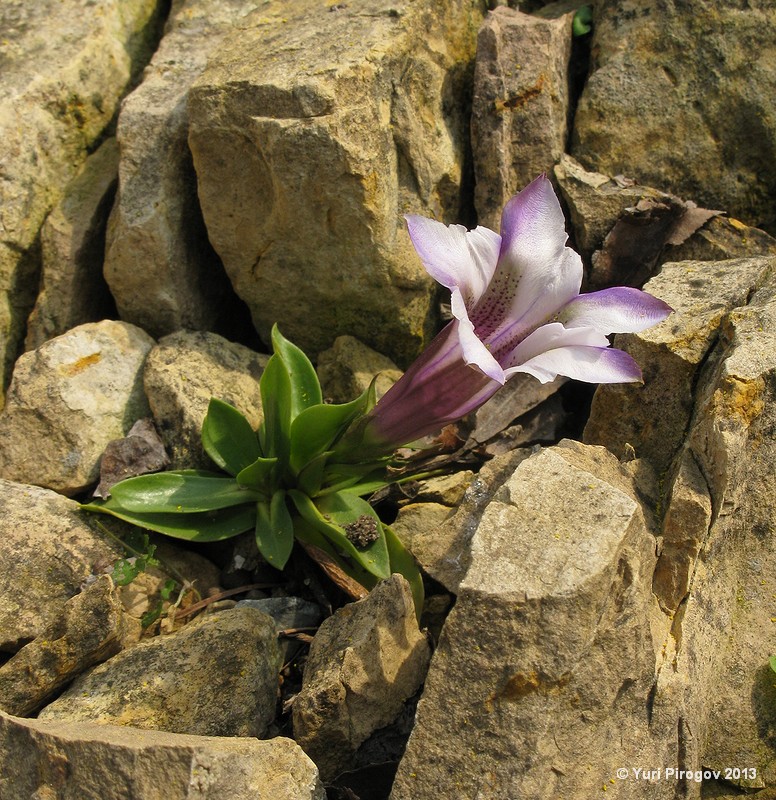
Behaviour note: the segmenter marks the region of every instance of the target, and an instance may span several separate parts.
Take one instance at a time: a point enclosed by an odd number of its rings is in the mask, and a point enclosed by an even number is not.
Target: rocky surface
[[[88,723],[48,722],[16,718],[0,713],[0,792],[5,797],[23,797],[72,798],[90,796],[126,800],[139,797],[182,797],[206,800],[324,800],[325,794],[314,765],[294,742],[280,737],[266,742],[251,738],[203,737]]]
[[[63,199],[48,215],[41,230],[41,272],[39,293],[28,322],[25,346],[27,350],[35,349],[48,340],[86,322],[97,321],[111,315],[116,306],[102,275],[102,268],[107,214],[114,198],[118,175],[118,148],[115,138],[109,138],[87,158],[78,174],[65,188]]]
[[[274,624],[267,615],[249,607],[207,615],[174,634],[155,638],[126,650],[79,678],[56,700],[40,712],[39,719],[69,721],[79,720],[206,736],[263,736],[275,715],[279,655]]]
[[[45,0],[32,4],[19,0],[12,0],[4,5],[0,22],[0,37],[3,42],[3,79],[0,88],[0,138],[4,142],[0,163],[3,179],[0,190],[0,349],[1,391],[7,387],[13,362],[24,339],[24,327],[35,300],[40,259],[38,236],[46,215],[62,197],[66,187],[117,111],[119,102],[149,56],[155,42],[162,5],[158,0],[107,0],[96,14],[90,0]]]
[[[390,797],[529,797],[590,796],[638,751],[642,760],[668,763],[669,750],[647,748],[642,710],[654,678],[654,654],[649,625],[651,598],[649,579],[655,562],[654,543],[626,478],[612,455],[569,446],[544,451],[524,461],[498,491],[485,510],[471,544],[471,565],[460,585],[457,602],[446,623],[431,666],[413,730]]]
[[[124,610],[110,576],[102,575],[94,582],[85,586],[83,591],[65,603],[59,616],[46,627],[37,638],[25,646],[0,668],[0,707],[8,713],[20,716],[28,716],[35,712],[60,689],[85,670],[115,654],[121,647],[125,632]]]
[[[502,5],[489,13],[478,34],[472,110],[472,142],[475,177],[475,202],[479,223],[498,231],[503,207],[509,199],[539,174],[550,170],[566,150],[570,107],[568,66],[571,52],[573,12],[554,19],[542,19]]]
[[[315,358],[327,398],[350,401],[382,370],[381,393],[446,313],[411,246],[400,215],[418,212],[448,222],[497,224],[501,203],[539,170],[554,174],[590,286],[642,283],[676,310],[661,326],[616,340],[641,363],[645,385],[598,388],[584,435],[587,445],[558,440],[560,429],[581,431],[589,396],[571,383],[561,388],[517,377],[470,418],[447,430],[429,465],[451,473],[381,492],[377,508],[416,555],[428,579],[423,621],[438,644],[393,798],[587,797],[606,792],[635,800],[770,795],[776,785],[776,695],[773,688],[775,415],[776,243],[773,212],[772,14],[764,0],[727,6],[602,0],[594,5],[593,33],[568,38],[575,1],[495,9],[480,31],[479,64],[473,65],[475,37],[487,4],[470,0],[220,2],[175,0],[159,51],[119,117],[121,187],[112,222],[107,267],[119,312],[145,329],[114,322],[72,327],[114,312],[91,295],[102,266],[101,239],[115,168],[110,120],[144,64],[162,5],[146,1],[7,3],[2,8],[0,353],[8,367],[28,337],[0,423],[0,474],[25,483],[0,480],[0,706],[31,715],[74,677],[75,685],[42,713],[78,721],[31,721],[0,715],[0,795],[9,797],[142,796],[323,798],[316,768],[294,742],[238,737],[295,732],[340,797],[387,797],[429,656],[405,587],[394,577],[363,602],[347,606],[301,553],[280,577],[261,563],[252,537],[192,551],[154,539],[160,559],[192,591],[141,639],[140,615],[162,605],[166,573],[151,567],[116,591],[105,574],[126,554],[102,532],[125,527],[77,512],[76,503],[33,482],[73,494],[92,487],[101,453],[150,410],[176,467],[210,466],[200,448],[201,423],[212,394],[234,404],[257,426],[262,414],[257,382],[268,358],[211,332],[239,328],[239,294],[266,344],[272,322]],[[273,621],[236,599],[268,593],[296,595],[328,615],[312,645],[301,691],[305,633],[288,640],[279,695],[277,627],[314,627],[290,597],[254,601],[295,613]],[[618,768],[750,769],[729,781],[617,778]],[[102,459],[103,475],[121,469],[111,445]],[[176,330],[154,347],[150,335],[184,325],[208,330]],[[119,638],[125,649],[85,674],[76,674],[113,651]]]
[[[269,357],[209,332],[181,331],[163,338],[149,354],[143,375],[144,386],[157,428],[167,448],[173,468],[212,467],[212,463],[203,450],[201,443],[201,429],[210,398],[214,396],[238,408],[256,429],[262,420],[261,403],[258,382]]]
[[[658,2],[636,3],[631,0],[604,0],[596,4],[590,73],[575,115],[572,154],[588,167],[611,174],[626,173],[640,182],[692,198],[710,208],[721,208],[770,232],[776,233],[776,206],[772,189],[776,177],[769,154],[776,143],[776,114],[772,100],[776,78],[766,65],[776,56],[775,22],[769,0],[721,6],[696,1],[671,7]]]
[[[473,62],[476,30],[481,18],[480,5],[472,0],[437,0],[432,3],[369,1],[353,4],[310,3],[306,0],[275,0],[260,7],[219,49],[190,92],[190,144],[197,173],[199,197],[210,238],[239,296],[248,304],[257,328],[266,341],[272,323],[281,319],[284,333],[312,356],[329,347],[338,335],[351,334],[405,366],[425,340],[431,303],[431,283],[414,253],[399,215],[406,212],[427,213],[452,222],[460,213],[467,120],[455,99],[464,90],[464,78]]]
[[[429,657],[428,641],[418,629],[410,587],[402,576],[396,575],[380,583],[364,600],[344,606],[321,625],[311,647],[305,667],[303,686],[293,705],[294,738],[315,762],[325,780],[333,778],[348,766],[354,753],[373,731],[393,721],[408,698],[414,694],[424,679]]]
[[[9,579],[0,583],[0,653],[15,653],[25,644],[38,637],[63,614],[65,604],[80,592],[82,586],[93,576],[108,570],[112,564],[124,555],[120,547],[101,532],[93,521],[78,511],[78,504],[52,491],[33,486],[0,481],[0,537],[4,545],[0,549],[0,573]]]
[[[187,143],[188,129],[187,94],[192,83],[205,68],[210,53],[217,49],[223,37],[253,6],[238,0],[185,0],[174,4],[161,42],[138,87],[122,104],[117,134],[121,148],[120,191],[111,217],[105,260],[105,274],[122,318],[143,328],[157,338],[183,328],[210,330],[220,315],[230,290],[223,268],[208,241],[197,199],[195,175]]]
[[[108,442],[124,435],[136,420],[150,413],[142,385],[143,365],[154,340],[139,328],[126,323],[107,321],[83,324],[45,343],[39,348],[20,357],[16,364],[5,407],[0,414],[0,478],[43,486],[70,496],[85,489],[98,480],[100,458]]]

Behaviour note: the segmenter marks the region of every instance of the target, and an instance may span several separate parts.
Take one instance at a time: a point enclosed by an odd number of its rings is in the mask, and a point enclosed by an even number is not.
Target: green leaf
[[[261,455],[257,435],[246,418],[235,407],[215,398],[211,398],[202,429],[202,443],[205,450],[215,464],[232,475],[236,475],[252,463]]]
[[[291,383],[291,400],[290,417],[292,421],[305,409],[323,403],[321,388],[315,369],[310,361],[301,349],[283,337],[275,323],[271,334],[274,353],[283,361]]]
[[[769,660],[769,663],[771,668],[775,673],[776,671],[776,656],[771,656]]]
[[[327,538],[337,550],[343,552],[367,571],[378,578],[386,578],[390,576],[390,563],[382,524],[372,507],[365,501],[359,497],[342,493],[327,495],[313,502],[308,496],[297,490],[290,490],[289,494],[302,518]],[[356,547],[348,537],[345,527],[358,522],[364,516],[374,520],[377,538],[365,547]]]
[[[254,528],[256,516],[256,508],[254,503],[208,512],[188,514],[164,513],[145,513],[129,511],[121,506],[112,497],[104,501],[96,501],[79,506],[82,510],[108,514],[146,529],[165,534],[176,538],[199,542],[212,542],[227,539]]]
[[[322,453],[307,463],[299,473],[297,480],[297,487],[304,493],[311,497],[315,496],[320,489],[328,457],[330,456],[330,451]]]
[[[269,489],[276,474],[276,466],[278,463],[278,458],[267,458],[259,457],[251,464],[243,469],[236,477],[237,483],[248,488],[265,493],[269,497],[272,493]]]
[[[411,552],[407,550],[399,538],[388,525],[383,525],[389,556],[391,573],[398,573],[404,576],[410,585],[418,621],[422,612],[424,601],[424,587],[421,573],[414,557]]]
[[[592,28],[593,15],[591,6],[587,5],[580,7],[576,12],[572,21],[572,33],[574,37],[580,37],[589,33]]]
[[[256,540],[259,551],[268,563],[278,569],[283,569],[292,551],[294,542],[294,530],[292,518],[286,503],[286,491],[278,490],[274,494],[270,502],[258,502],[257,507],[257,513],[255,530]]]
[[[353,421],[360,415],[364,413],[369,401],[371,386],[360,397],[353,401],[343,404],[317,404],[302,410],[292,423],[290,432],[291,446],[291,467],[297,474],[313,458],[330,449],[347,430]]]
[[[144,567],[144,563],[136,557],[122,559],[116,562],[111,573],[111,577],[114,583],[118,586],[125,586],[132,582],[140,573]],[[141,562],[139,566],[138,561]]]
[[[237,484],[235,479],[194,471],[170,471],[134,477],[120,482],[111,487],[111,496],[117,505],[130,512],[188,514],[210,511],[253,502],[261,498],[260,494]]]
[[[289,457],[288,446],[291,416],[292,391],[289,373],[280,357],[273,354],[265,368],[260,380],[260,390],[262,401],[264,420],[259,430],[260,443],[264,457],[276,457],[286,464]]]
[[[384,480],[384,471],[389,459],[384,457],[383,459],[359,464],[330,464],[324,474],[323,489],[319,491],[318,495],[334,493],[353,487],[365,481]],[[367,494],[365,492],[358,492],[360,494]]]

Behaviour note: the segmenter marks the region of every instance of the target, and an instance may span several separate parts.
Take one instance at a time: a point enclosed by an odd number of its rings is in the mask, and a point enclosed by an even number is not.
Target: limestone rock
[[[163,338],[149,354],[144,373],[144,385],[157,427],[168,451],[174,469],[195,467],[212,468],[212,463],[203,451],[201,443],[201,428],[211,396],[232,404],[246,416],[255,429],[262,421],[261,402],[258,382],[269,357],[209,332],[180,331]]]
[[[458,218],[467,127],[461,96],[473,55],[481,5],[475,0],[435,0],[429,3],[377,0],[333,5],[326,0],[270,0],[244,21],[239,32],[226,39],[190,91],[190,143],[198,180],[198,190],[208,234],[237,292],[250,308],[255,325],[266,342],[272,322],[283,320],[283,333],[313,357],[331,345],[337,335],[350,334],[405,366],[423,343],[431,301],[431,283],[414,252],[400,216],[404,212],[424,213],[450,223]]]
[[[321,625],[311,646],[305,667],[303,685],[293,704],[293,720],[295,739],[316,763],[324,780],[332,779],[347,766],[358,747],[375,730],[393,721],[408,698],[414,694],[424,679],[429,659],[429,645],[418,629],[411,592],[405,579],[397,574],[380,583],[364,600],[344,606]]]
[[[760,229],[748,226],[733,218],[715,217],[686,241],[675,247],[668,248],[666,260],[671,261],[691,260],[696,261],[716,261],[761,255],[768,256],[776,256],[776,239]]]
[[[162,41],[144,75],[142,84],[130,94],[122,105],[117,134],[121,149],[119,192],[111,219],[105,258],[105,275],[123,320],[136,324],[158,338],[182,328],[208,329],[219,316],[230,289],[223,268],[208,241],[197,199],[196,179],[187,142],[188,130],[187,96],[190,85],[205,68],[209,54],[217,48],[223,37],[253,6],[238,0],[178,0],[173,7]]]
[[[148,56],[163,5],[157,0],[105,0],[97,13],[90,0],[42,0],[32,3],[21,0],[6,0],[0,22],[0,38],[3,42],[3,81],[0,90],[0,172],[3,176],[0,192],[0,394],[7,386],[13,362],[24,337],[24,326],[34,303],[40,259],[38,236],[45,217],[61,198],[64,189],[117,112],[119,101]]]
[[[674,311],[664,322],[641,333],[620,335],[615,338],[615,347],[627,349],[641,367],[645,385],[600,386],[596,393],[584,436],[587,443],[603,445],[620,457],[626,453],[626,445],[630,445],[638,456],[646,458],[660,475],[668,467],[681,445],[695,402],[694,391],[699,372],[718,338],[723,322],[732,309],[746,304],[753,291],[763,283],[776,262],[765,257],[713,262],[679,262],[664,265],[661,273],[646,284],[645,289],[671,305]]]
[[[519,463],[530,455],[529,450],[516,450],[497,456],[485,465],[467,487],[459,506],[454,510],[435,501],[410,504],[401,508],[392,528],[403,543],[414,555],[426,573],[440,583],[450,592],[457,593],[459,584],[470,564],[471,553],[470,549],[471,541],[484,509],[499,487],[514,471]]]
[[[65,603],[75,596],[90,576],[103,572],[113,563],[124,555],[118,546],[101,534],[86,515],[79,512],[77,503],[49,490],[0,480],[0,539],[3,543],[0,553],[0,572],[5,578],[0,584],[0,652],[14,653],[26,643],[38,637],[62,614]]]
[[[568,130],[569,100],[568,74],[572,35],[571,29],[573,13],[554,19],[541,19],[501,5],[489,13],[478,34],[472,110],[472,143],[475,174],[475,203],[479,223],[497,231],[500,227],[501,211],[508,200],[540,174],[550,170],[565,151]]]
[[[667,6],[654,0],[634,6],[632,0],[605,0],[596,4],[591,70],[575,116],[572,152],[586,167],[611,174],[624,173],[641,182],[693,199],[709,208],[720,208],[771,233],[776,232],[776,204],[773,191],[776,173],[771,154],[776,144],[776,110],[772,101],[776,85],[776,76],[767,66],[776,55],[776,21],[770,0],[758,0],[745,4],[710,5],[699,0]]]
[[[650,579],[655,560],[653,539],[647,532],[641,510],[614,458],[601,449],[552,447],[523,461],[486,507],[471,544],[471,562],[434,656],[412,733],[390,798],[477,797],[486,800],[508,797],[594,797],[623,764],[630,764],[638,753],[638,763],[674,764],[670,742],[650,742],[645,708],[654,678],[654,653],[648,619],[651,605]],[[644,797],[638,782],[621,782],[618,797]],[[598,475],[602,461],[614,476],[612,483]],[[650,797],[673,797],[673,786]]]
[[[393,361],[370,348],[352,336],[339,336],[334,342],[332,347],[319,354],[316,368],[325,398],[335,403],[346,403],[360,396],[369,386],[374,377],[377,376],[375,388],[378,400],[403,374]]]
[[[143,642],[120,653],[75,681],[67,691],[41,711],[39,719],[72,721],[80,720],[207,736],[262,736],[275,715],[279,657],[274,624],[268,616],[254,609],[242,608],[211,614],[186,626],[177,633]]]
[[[100,457],[108,442],[124,435],[134,422],[150,413],[142,385],[142,368],[154,341],[140,329],[123,322],[104,321],[85,324],[47,342],[37,349],[21,356],[17,362],[4,409],[0,414],[0,478],[52,488],[64,494],[76,494],[98,481]]]
[[[84,323],[100,320],[115,312],[114,304],[102,275],[107,217],[115,194],[118,168],[118,148],[115,138],[109,138],[86,160],[80,171],[65,189],[63,199],[49,214],[41,230],[41,274],[39,294],[27,324],[26,350],[35,349],[48,340]]]
[[[86,586],[82,592],[65,603],[59,616],[35,639],[25,646],[0,668],[0,706],[4,711],[19,716],[27,716],[34,712],[61,688],[89,667],[108,658],[120,649],[124,634],[124,610],[109,576],[103,574],[94,582]]]
[[[126,800],[161,798],[187,798],[201,800],[325,800],[325,793],[312,762],[292,740],[283,738],[261,741],[253,738],[201,737],[87,723],[49,722],[19,719],[0,713],[0,796],[11,798],[59,798],[96,797]]]

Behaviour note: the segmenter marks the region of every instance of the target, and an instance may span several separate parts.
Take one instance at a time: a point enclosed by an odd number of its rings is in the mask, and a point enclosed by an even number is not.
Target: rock
[[[246,347],[209,332],[180,331],[163,338],[149,354],[144,373],[144,385],[157,427],[168,451],[174,469],[198,467],[212,469],[212,463],[203,451],[201,443],[201,428],[211,396],[232,404],[246,416],[255,429],[262,421],[261,400],[258,383],[269,356],[256,353]]]
[[[118,148],[115,138],[109,138],[87,159],[78,174],[65,188],[63,198],[47,217],[41,231],[41,274],[39,294],[27,324],[25,346],[27,350],[35,349],[48,340],[84,323],[101,320],[115,312],[115,306],[102,275],[107,217],[115,194],[118,168]]]
[[[318,604],[296,597],[274,597],[258,599],[247,599],[237,602],[236,608],[247,607],[255,609],[269,615],[274,621],[277,633],[292,629],[309,629],[305,632],[312,634],[320,623],[323,615],[321,608]],[[302,643],[290,638],[282,637],[279,643],[282,663],[286,664],[302,647]]]
[[[427,641],[418,629],[410,587],[402,576],[394,575],[381,583],[363,600],[344,606],[322,624],[312,643],[305,667],[303,685],[293,704],[293,725],[296,740],[317,765],[324,780],[332,779],[347,766],[358,747],[376,730],[393,721],[408,698],[414,694],[424,679],[430,655]]]
[[[89,667],[112,656],[120,649],[124,635],[124,610],[109,576],[103,575],[65,603],[59,616],[50,623],[37,638],[23,647],[8,661],[0,667],[0,707],[8,713],[20,716],[27,716],[35,712],[60,689]]]
[[[615,458],[601,449],[571,444],[542,451],[522,462],[486,507],[471,544],[471,561],[433,659],[412,732],[394,784],[391,799],[446,797],[504,798],[593,797],[637,752],[639,764],[674,764],[670,742],[650,741],[646,708],[654,676],[654,653],[649,624],[654,546],[639,507]],[[644,797],[636,781],[621,784],[623,797]],[[599,476],[599,470],[613,474],[613,483]]]
[[[621,458],[630,444],[637,456],[648,459],[659,475],[667,469],[680,447],[696,401],[694,394],[698,374],[719,336],[723,322],[732,309],[743,305],[774,267],[775,260],[763,257],[714,262],[681,262],[665,264],[661,273],[645,286],[646,290],[668,303],[675,310],[664,322],[638,334],[617,335],[614,346],[627,349],[641,367],[645,385],[600,386],[596,392],[584,436],[585,442],[604,445]]]
[[[689,592],[698,556],[707,537],[711,521],[711,498],[704,478],[691,454],[685,451],[678,468],[679,473],[672,483],[671,494],[663,522],[661,550],[653,580],[653,591],[667,613],[675,613]]]
[[[274,623],[268,616],[249,607],[210,614],[186,626],[177,633],[143,642],[120,653],[75,681],[67,691],[40,712],[39,718],[47,720],[88,721],[207,736],[263,736],[275,715],[279,659]]]
[[[81,586],[93,575],[103,572],[123,555],[119,547],[99,532],[88,516],[79,512],[77,503],[49,490],[0,480],[0,539],[3,543],[0,553],[0,573],[5,577],[0,586],[0,652],[15,653],[25,644],[40,636],[62,616],[65,604],[81,591]]]
[[[517,450],[498,456],[486,463],[468,487],[458,508],[454,510],[437,502],[413,503],[400,508],[396,521],[390,526],[403,543],[413,554],[426,573],[452,593],[457,593],[459,583],[465,574],[470,562],[470,542],[485,507],[500,485],[512,474],[519,463],[530,455],[529,450]]]
[[[761,255],[776,256],[776,239],[759,229],[748,226],[733,218],[715,217],[685,242],[680,245],[668,249],[666,260],[671,261],[691,260],[696,261],[715,261]]]
[[[332,5],[322,0],[273,0],[262,5],[213,55],[206,70],[190,89],[190,143],[198,180],[198,190],[208,234],[237,292],[250,308],[255,325],[266,342],[272,322],[283,320],[283,333],[313,358],[342,334],[352,335],[404,366],[417,352],[426,337],[432,284],[414,252],[400,216],[404,212],[424,213],[448,222],[459,218],[468,122],[461,98],[473,58],[481,5],[473,0],[436,0],[432,3],[378,0]]]
[[[565,151],[568,130],[569,106],[569,62],[571,51],[573,13],[555,19],[541,19],[501,5],[489,13],[478,34],[472,110],[472,143],[475,178],[475,203],[479,224],[499,231],[502,208],[510,198],[543,172],[549,171]]]
[[[316,368],[325,398],[335,403],[346,403],[360,396],[369,386],[373,379],[377,376],[375,388],[378,400],[403,374],[391,360],[370,348],[351,336],[338,336],[331,347],[319,354]]]
[[[417,499],[428,502],[437,503],[450,508],[457,506],[462,502],[466,491],[475,477],[475,473],[470,470],[459,470],[452,473],[436,476],[422,480],[418,488]]]
[[[484,443],[504,430],[513,422],[534,409],[553,395],[568,380],[561,376],[544,385],[528,375],[518,374],[513,377],[473,414],[474,422],[470,437],[474,442]]]
[[[169,457],[151,419],[144,418],[137,421],[123,438],[110,441],[106,446],[100,462],[100,481],[94,492],[94,497],[107,498],[110,494],[110,488],[116,483],[130,477],[160,471],[169,465]]]
[[[217,49],[223,37],[253,6],[237,0],[180,0],[174,5],[159,47],[145,71],[142,84],[130,94],[122,105],[117,134],[121,146],[120,187],[110,224],[105,259],[105,274],[122,318],[159,337],[183,328],[212,329],[231,290],[221,264],[208,241],[197,198],[196,179],[187,142],[188,130],[187,100],[189,87],[205,67],[210,53]]]
[[[109,442],[124,435],[136,420],[150,414],[142,385],[142,367],[154,340],[131,324],[112,321],[85,324],[47,342],[37,349],[21,356],[17,362],[4,409],[0,414],[0,478],[43,486],[70,495],[84,490],[99,479],[99,458]]]
[[[698,0],[668,7],[656,2],[643,3],[636,10],[630,0],[605,0],[596,4],[589,76],[575,115],[572,154],[588,168],[611,174],[625,173],[644,183],[693,199],[709,208],[720,208],[771,233],[776,233],[775,167],[770,156],[776,144],[776,110],[772,101],[776,85],[776,77],[766,66],[776,54],[776,25],[769,0],[757,0],[742,7],[709,5]],[[754,63],[750,54],[759,53]]]
[[[325,793],[312,762],[292,740],[283,738],[262,741],[252,738],[201,737],[87,723],[49,722],[19,719],[0,713],[0,796],[12,798],[100,797],[122,800],[162,797],[216,800],[325,800]]]
[[[96,14],[89,0],[43,0],[31,4],[22,0],[4,2],[0,38],[3,42],[3,84],[0,93],[0,139],[3,143],[0,166],[3,177],[0,199],[0,394],[7,388],[13,362],[24,339],[24,326],[34,303],[40,259],[39,231],[47,214],[61,200],[64,190],[117,112],[119,101],[149,55],[164,4],[154,0],[106,0]]]

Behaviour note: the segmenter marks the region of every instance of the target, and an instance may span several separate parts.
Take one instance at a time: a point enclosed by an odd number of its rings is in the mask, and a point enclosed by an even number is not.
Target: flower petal
[[[592,327],[604,333],[639,332],[664,320],[672,311],[671,307],[657,298],[638,289],[627,287],[613,287],[599,291],[580,295],[570,301],[559,313],[557,319],[568,327]]]
[[[466,364],[475,366],[485,375],[503,385],[506,379],[502,367],[476,334],[474,326],[470,320],[463,300],[459,291],[455,288],[451,295],[451,310],[454,316],[460,322],[457,329],[463,358]]]
[[[458,288],[467,307],[471,307],[482,295],[489,283],[496,268],[502,238],[490,229],[480,226],[471,231],[460,225],[447,226],[434,220],[415,215],[406,215],[406,219],[411,240],[427,271],[437,282],[451,290]]]
[[[567,237],[562,209],[548,179],[542,175],[509,201],[502,216],[500,256],[496,270],[485,294],[472,312],[471,317],[480,336],[490,343],[495,354],[508,350],[532,328],[547,320],[579,293],[583,271],[581,257],[565,245]]]
[[[642,377],[639,367],[630,355],[623,351],[611,348],[600,348],[584,346],[568,346],[547,351],[518,366],[506,370],[507,375],[517,372],[525,372],[534,376],[542,383],[548,383],[560,375],[586,382],[603,383],[640,382]]]
[[[562,347],[579,346],[602,348],[609,346],[608,338],[601,332],[589,327],[583,328],[565,328],[561,323],[553,322],[539,327],[518,344],[502,363],[507,367],[513,367],[523,364],[545,352]]]

